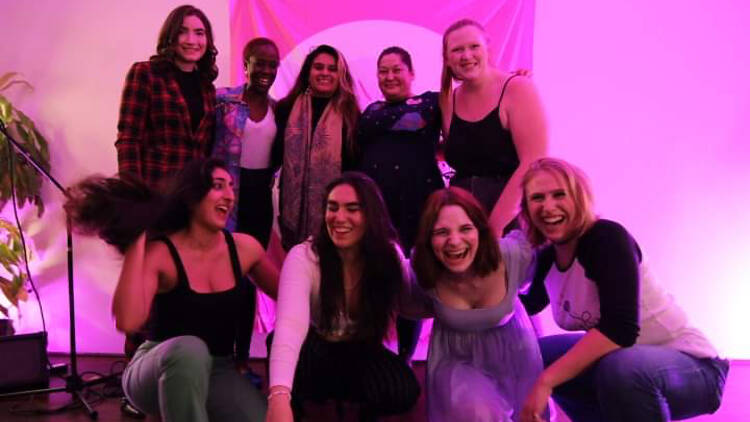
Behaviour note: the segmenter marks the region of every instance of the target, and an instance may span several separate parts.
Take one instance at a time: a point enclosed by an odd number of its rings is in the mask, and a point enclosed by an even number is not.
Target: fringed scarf
[[[287,250],[294,245],[302,242],[317,231],[320,226],[323,215],[322,205],[324,198],[325,188],[330,182],[341,174],[342,138],[343,121],[341,114],[333,110],[332,101],[327,104],[314,131],[311,130],[313,112],[310,92],[305,92],[296,99],[292,108],[284,135],[284,151],[281,178],[280,220],[279,220],[283,246]]]

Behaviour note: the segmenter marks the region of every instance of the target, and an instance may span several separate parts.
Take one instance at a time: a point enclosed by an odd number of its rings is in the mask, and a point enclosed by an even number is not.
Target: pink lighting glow
[[[373,100],[379,97],[374,82],[374,60],[382,46],[402,43],[421,59],[416,63],[418,90],[437,89],[441,32],[449,23],[463,16],[491,15],[502,9],[528,26],[518,31],[524,42],[533,42],[533,57],[519,51],[499,57],[504,65],[531,67],[550,121],[551,153],[580,165],[592,179],[600,215],[622,222],[633,233],[650,260],[653,269],[695,322],[729,358],[750,359],[750,336],[746,335],[750,312],[750,277],[745,267],[750,251],[750,218],[746,215],[750,205],[750,82],[745,74],[749,68],[750,8],[735,0],[662,2],[631,0],[560,2],[506,1],[400,2],[398,7],[335,1],[303,2],[291,21],[283,18],[291,2],[234,0],[229,2],[196,1],[213,22],[219,55],[220,87],[239,80],[237,51],[251,35],[279,31],[284,56],[302,54],[293,50],[304,42],[341,44]],[[36,121],[50,140],[53,170],[64,185],[92,172],[113,174],[116,168],[114,142],[119,97],[126,70],[133,61],[146,59],[154,50],[158,29],[169,10],[183,2],[136,0],[122,5],[85,0],[63,2],[13,2],[0,17],[0,25],[14,41],[0,56],[1,71],[18,71],[37,88],[34,92],[16,92],[10,97]],[[82,352],[120,353],[123,344],[111,321],[109,303],[118,272],[118,257],[99,241],[77,237],[76,242],[76,283],[79,347]],[[47,211],[40,222],[26,212],[23,221],[37,248],[36,279],[44,301],[52,351],[67,351],[68,331],[64,257],[64,236],[59,194],[45,188]],[[16,324],[20,331],[29,332],[41,329],[34,302],[23,304],[23,319]],[[359,30],[362,38],[339,42],[326,36],[363,22],[371,27]],[[496,53],[507,43],[503,33],[490,33]],[[403,37],[403,28],[412,28],[414,36]],[[279,84],[274,95],[284,94]]]

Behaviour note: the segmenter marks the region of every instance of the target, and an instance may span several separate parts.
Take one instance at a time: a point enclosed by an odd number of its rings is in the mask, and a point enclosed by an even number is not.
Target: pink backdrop
[[[266,36],[277,42],[283,58],[300,43],[310,37],[338,25],[360,21],[381,20],[414,24],[440,34],[453,22],[464,17],[473,19],[484,25],[491,37],[502,41],[491,45],[491,53],[498,65],[506,67],[519,67],[531,68],[532,58],[534,0],[462,0],[446,2],[394,1],[351,2],[336,0],[309,1],[305,0],[230,0],[231,80],[234,84],[241,82],[242,68],[242,48],[247,41],[256,36]],[[397,31],[380,33],[379,38],[388,45],[406,41]],[[330,43],[335,47],[344,39],[330,39]],[[380,51],[363,51],[373,58]],[[440,50],[440,44],[422,47]]]
[[[235,0],[230,2],[231,79],[236,85],[244,82],[242,52],[244,46],[252,37],[263,36],[273,39],[279,45],[282,63],[271,94],[282,98],[293,84],[305,56],[312,46],[327,43],[342,51],[350,66],[361,108],[381,97],[375,76],[377,56],[383,48],[393,45],[403,46],[412,54],[415,71],[418,76],[413,91],[439,90],[439,78],[442,67],[441,48],[441,33],[451,24],[460,18],[470,18],[481,23],[492,40],[500,40],[490,44],[490,56],[495,64],[506,69],[532,68],[534,0],[508,0],[492,2],[471,0],[458,1],[430,6],[427,14],[424,2],[405,2],[394,8],[392,3],[380,2],[361,3],[330,0],[312,2],[301,0]],[[256,330],[262,333],[272,329],[275,319],[275,307],[272,301],[261,294],[258,307],[259,317],[256,321]],[[430,330],[428,321],[423,331],[416,357],[424,358]]]

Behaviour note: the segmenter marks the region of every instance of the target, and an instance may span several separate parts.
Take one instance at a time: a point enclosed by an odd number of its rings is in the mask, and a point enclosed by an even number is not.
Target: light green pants
[[[123,389],[130,402],[145,413],[153,414],[160,413],[163,422],[262,422],[265,418],[267,404],[259,391],[235,369],[233,360],[229,357],[212,357],[205,343],[199,338],[192,336],[180,336],[161,342],[148,341],[141,345],[125,370],[122,379]]]

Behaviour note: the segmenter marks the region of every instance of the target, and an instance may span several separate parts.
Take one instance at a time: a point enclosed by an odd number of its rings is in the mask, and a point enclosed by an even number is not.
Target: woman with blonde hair
[[[685,313],[656,281],[637,242],[624,227],[613,221],[598,218],[593,212],[591,190],[583,172],[563,160],[544,158],[532,163],[523,178],[522,223],[532,244],[539,247],[533,280],[527,295],[521,297],[531,315],[550,305],[556,323],[564,330],[585,332],[544,337],[539,340],[545,367],[527,398],[521,415],[524,422],[539,421],[550,394],[573,421],[665,421],[714,412],[719,407],[729,364],[719,357],[716,350],[700,331],[690,325]]]
[[[456,171],[450,185],[465,188],[478,199],[489,215],[491,225],[501,231],[514,219],[516,206],[520,199],[520,180],[529,163],[535,159],[547,154],[547,128],[541,102],[532,81],[519,73],[509,73],[493,67],[488,56],[488,38],[482,26],[475,21],[464,19],[453,23],[443,34],[443,56],[444,62],[441,91],[441,100],[446,161]],[[454,90],[453,81],[459,81],[460,85]]]

